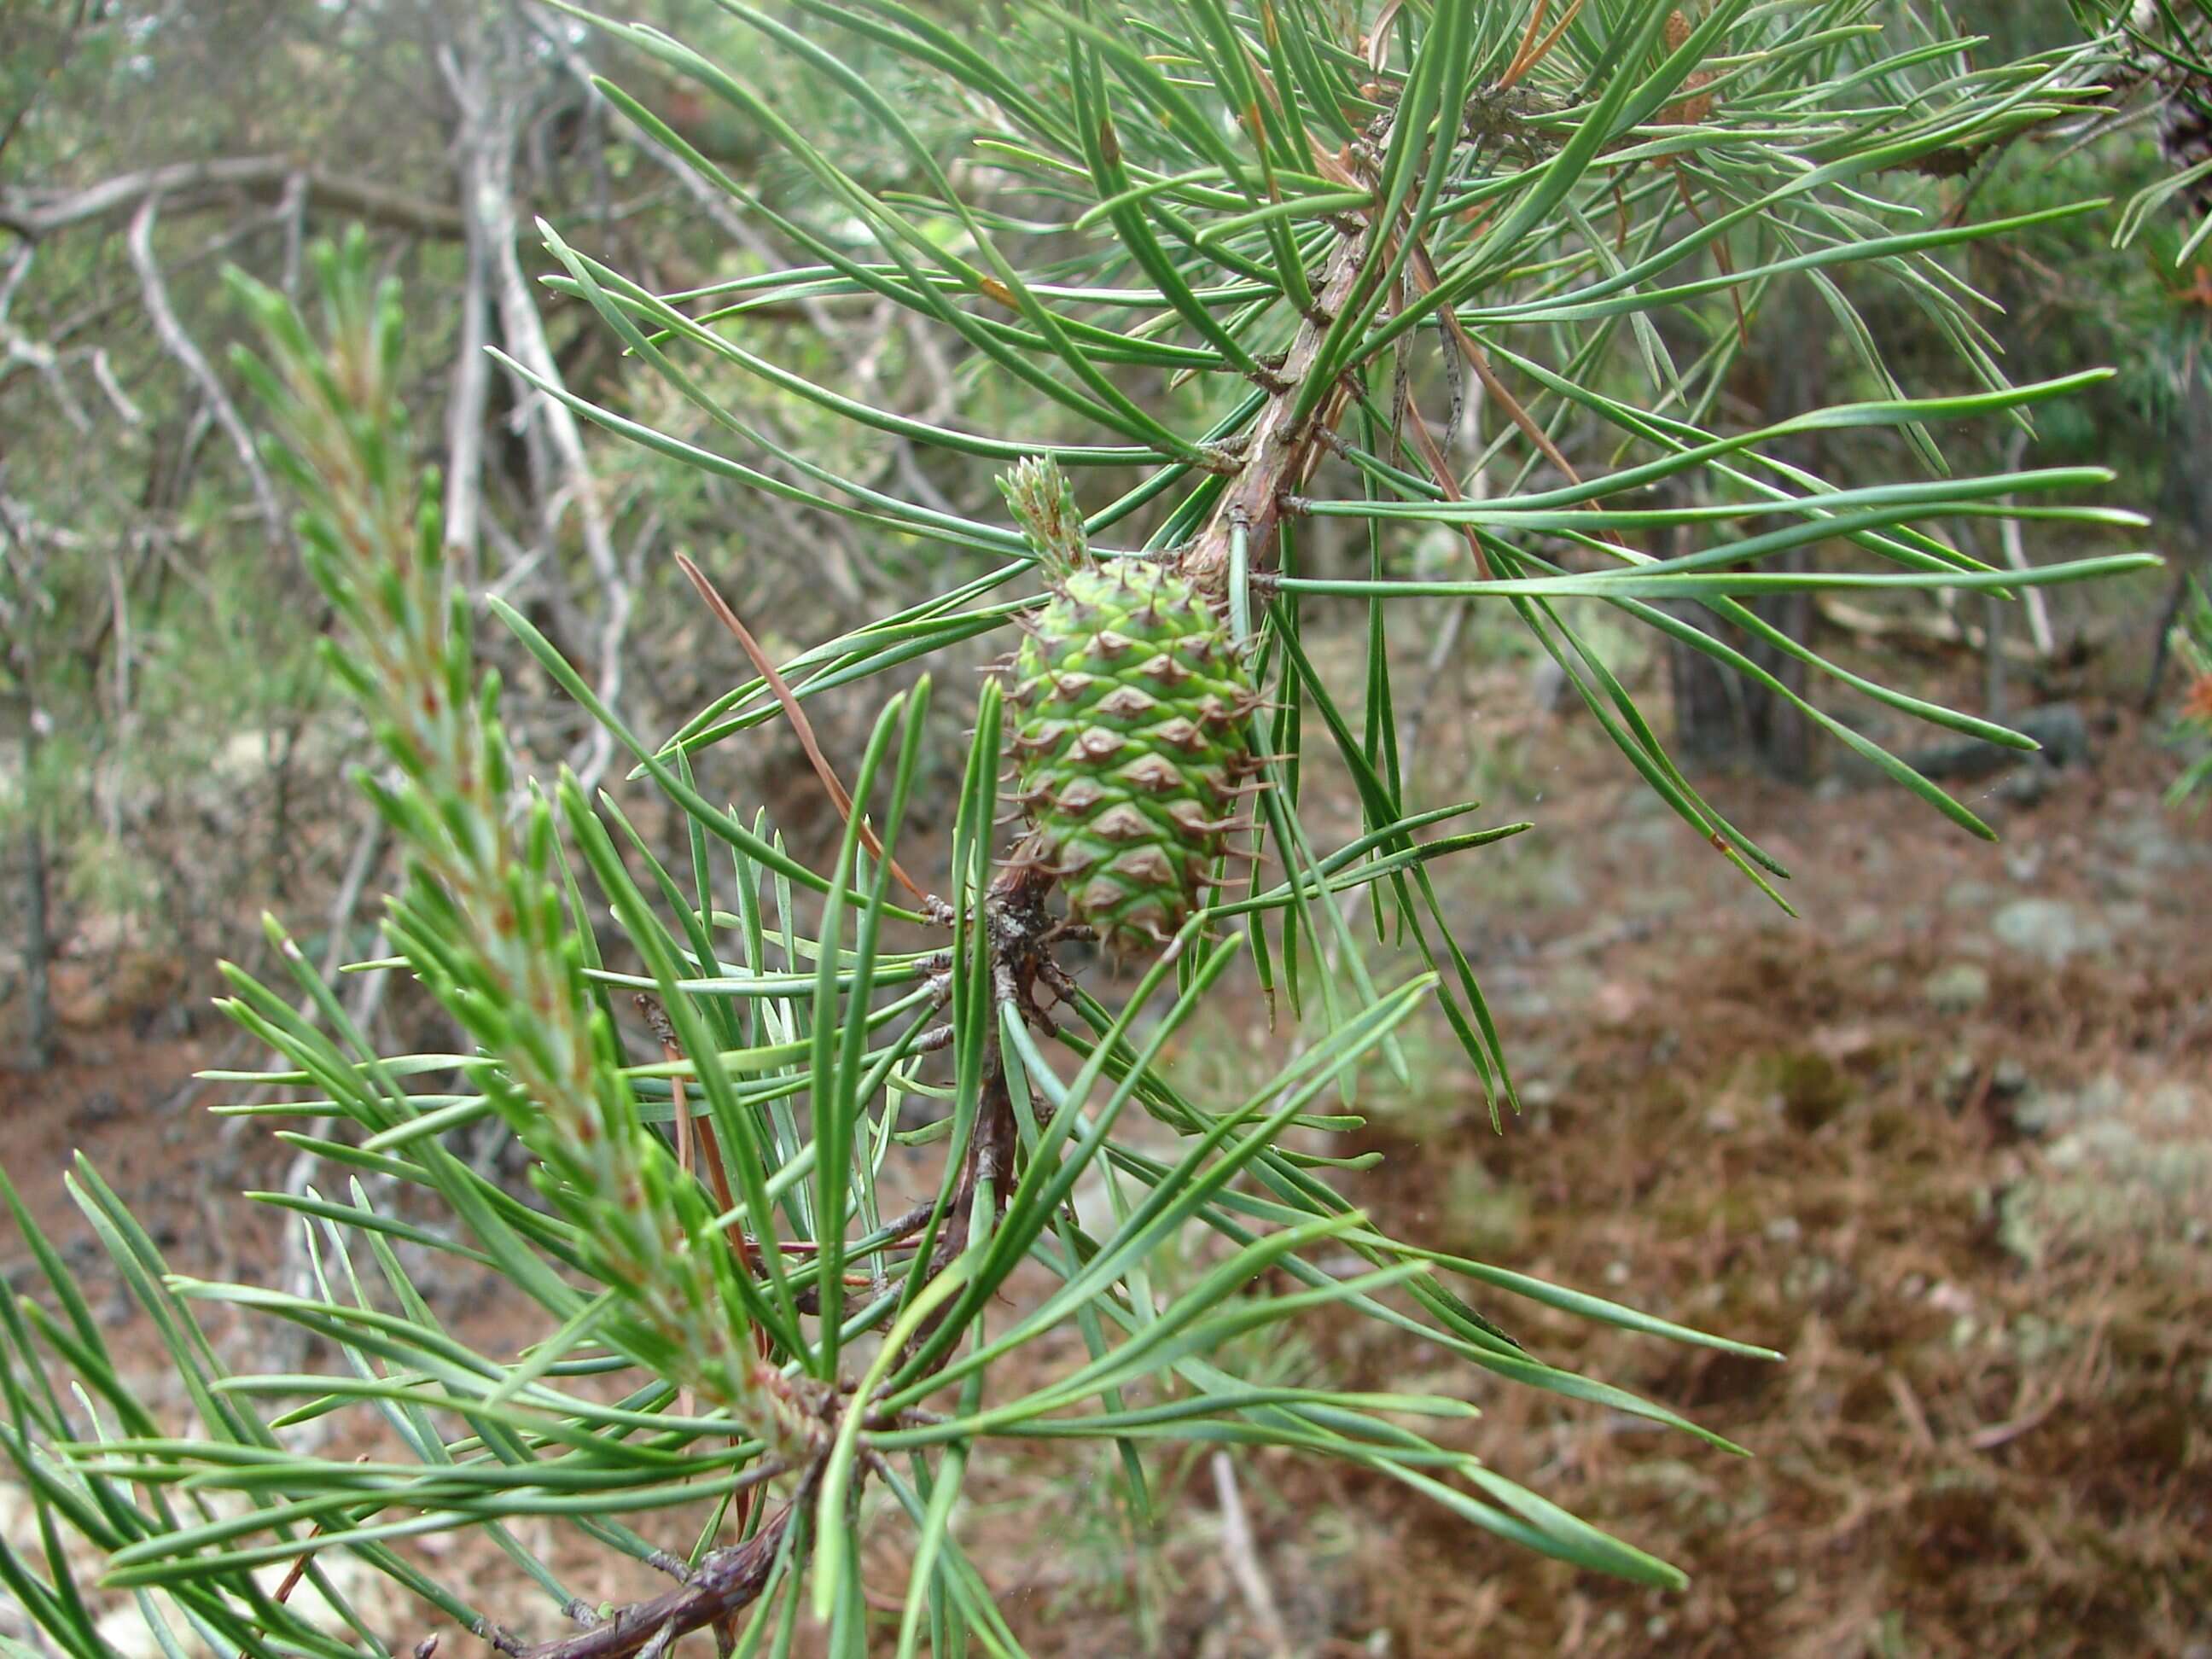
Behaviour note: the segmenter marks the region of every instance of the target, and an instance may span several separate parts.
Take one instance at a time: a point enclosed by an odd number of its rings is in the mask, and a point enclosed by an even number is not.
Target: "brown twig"
[[[885,1224],[879,1230],[886,1235],[881,1243],[867,1247],[872,1250],[909,1248],[914,1243],[912,1237],[925,1227],[936,1209],[934,1199],[922,1201]],[[811,1285],[795,1289],[793,1300],[799,1313],[811,1315],[819,1312],[819,1285]],[[964,1207],[973,1186],[963,1173],[963,1182],[956,1188],[947,1213]],[[799,1255],[818,1254],[821,1246],[815,1241],[785,1243],[779,1248],[788,1253]],[[866,1275],[848,1277],[847,1283],[866,1285],[872,1282]],[[943,1264],[933,1260],[930,1273],[939,1271]]]
[[[1417,410],[1409,430],[1414,446],[1447,501],[1456,501],[1465,499],[1446,458]],[[1480,580],[1490,580],[1492,573],[1474,525],[1460,526]]]
[[[852,799],[822,750],[799,702],[739,617],[694,562],[680,552],[674,559],[696,590],[741,647],[752,665],[779,701],[809,761],[843,821],[850,823],[854,810]],[[929,897],[894,859],[887,860],[892,875],[911,896],[927,904]],[[872,854],[881,861],[886,858],[884,848],[864,814],[859,824],[859,836]]]
[[[686,1584],[650,1600],[628,1606],[588,1630],[520,1650],[520,1659],[629,1659],[658,1640],[665,1643],[719,1622],[753,1601],[764,1589],[783,1535],[801,1498],[795,1497],[766,1521],[757,1534],[743,1544],[708,1555]]]
[[[1716,264],[1722,274],[1731,279],[1729,293],[1732,303],[1740,343],[1747,351],[1751,344],[1748,324],[1733,261],[1724,234],[1715,240],[1713,248]],[[1710,226],[1698,205],[1682,169],[1675,158],[1668,156],[1662,163],[1673,175],[1677,193],[1686,212],[1703,230]]]
[[[1288,500],[1318,463],[1330,433],[1349,402],[1340,387],[1318,412],[1299,422],[1293,415],[1297,388],[1316,368],[1320,351],[1335,315],[1357,293],[1373,261],[1389,258],[1398,232],[1383,233],[1370,216],[1357,231],[1348,231],[1324,269],[1316,297],[1316,313],[1303,324],[1279,371],[1283,387],[1272,394],[1243,448],[1243,465],[1205,530],[1182,557],[1182,569],[1200,586],[1217,592],[1226,587],[1235,536],[1244,535],[1249,564],[1255,570],[1266,568]],[[1483,385],[1534,446],[1571,483],[1582,483],[1579,472],[1497,376],[1486,356],[1448,306],[1437,307],[1443,325]],[[1414,245],[1409,267],[1415,283],[1425,295],[1438,286],[1438,273],[1424,245]],[[1320,157],[1323,174],[1346,183],[1359,182],[1347,156]],[[1539,46],[1536,57],[1550,48],[1548,41]]]
[[[925,1277],[933,1279],[963,1252],[971,1236],[975,1194],[983,1178],[995,1178],[1011,1170],[1016,1137],[1012,1103],[997,1044],[987,1048],[987,1069],[977,1120],[945,1219],[933,1245]],[[900,1357],[901,1366],[930,1346],[944,1321],[953,1312],[954,1303],[946,1303],[917,1328]],[[951,1354],[949,1349],[941,1352],[928,1369],[933,1371]]]
[[[1271,394],[1244,449],[1243,464],[1207,526],[1181,561],[1183,573],[1203,589],[1217,593],[1226,589],[1234,536],[1241,531],[1247,538],[1248,555],[1255,568],[1261,568],[1273,550],[1287,489],[1311,462],[1326,422],[1312,416],[1298,419],[1293,411],[1297,388],[1315,370],[1333,318],[1350,301],[1386,240],[1367,222],[1345,236],[1324,269],[1315,301],[1319,314],[1303,322],[1279,374],[1285,390]]]

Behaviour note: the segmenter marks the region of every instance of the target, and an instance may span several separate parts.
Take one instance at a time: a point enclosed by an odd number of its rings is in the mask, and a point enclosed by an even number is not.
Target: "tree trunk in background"
[[[30,1070],[43,1070],[52,1060],[53,1021],[49,967],[52,955],[47,899],[47,866],[34,791],[39,744],[36,708],[26,707],[21,761],[27,806],[24,833],[26,889],[24,948],[26,990],[25,1055]]]
[[[1669,648],[1669,676],[1675,711],[1674,734],[1679,756],[1693,765],[1720,766],[1752,762],[1784,780],[1803,781],[1811,770],[1813,726],[1800,710],[1784,699],[1686,645]],[[1766,365],[1766,379],[1759,401],[1765,420],[1778,422],[1825,403],[1826,342],[1832,319],[1808,285],[1800,283],[1780,289],[1764,315],[1766,348],[1750,360]],[[1702,605],[1686,602],[1670,607],[1684,619],[1725,641],[1798,696],[1805,693],[1808,672],[1803,661],[1717,621]],[[1802,642],[1808,637],[1814,612],[1811,592],[1774,594],[1747,602],[1751,610],[1783,635]],[[1808,434],[1773,452],[1808,471],[1817,466],[1818,441]],[[1803,572],[1812,567],[1813,549],[1807,545],[1767,562],[1766,568]],[[1679,532],[1669,556],[1694,550],[1687,532]]]
[[[2212,573],[2212,470],[2187,459],[2212,454],[2212,362],[2206,362],[2203,342],[2193,342],[2184,359],[2174,442],[2166,461],[2159,523],[2168,539],[2165,550],[2175,569],[2167,600],[2159,620],[2142,707],[2147,711],[2155,707],[2164,678],[2173,629],[2186,605],[2191,576]]]

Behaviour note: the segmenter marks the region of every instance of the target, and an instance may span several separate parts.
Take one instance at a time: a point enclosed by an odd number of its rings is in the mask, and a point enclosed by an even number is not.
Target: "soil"
[[[2128,715],[2106,712],[2093,757],[2024,789],[1999,775],[1966,787],[2005,837],[1986,846],[1894,788],[1790,790],[1744,777],[1705,781],[1720,807],[1792,870],[1793,921],[1650,799],[1586,721],[1528,712],[1481,727],[1489,822],[1528,814],[1541,831],[1474,856],[1446,878],[1520,1079],[1524,1112],[1493,1133],[1484,1097],[1444,1040],[1428,1045],[1416,1088],[1376,1102],[1354,1148],[1385,1155],[1350,1191],[1400,1232],[1784,1352],[1778,1364],[1630,1336],[1493,1297],[1480,1303],[1537,1352],[1681,1411],[1752,1454],[1739,1459],[1678,1432],[1516,1388],[1366,1324],[1320,1322],[1282,1360],[1352,1386],[1462,1394],[1485,1413],[1459,1437],[1487,1462],[1691,1573],[1679,1596],[1618,1585],[1517,1553],[1382,1482],[1243,1451],[1225,1471],[1203,1453],[1156,1471],[1157,1530],[1133,1543],[1102,1467],[1009,1451],[980,1458],[961,1541],[1037,1654],[1229,1656],[2212,1654],[2212,823],[2160,806],[2170,761]],[[222,1039],[137,1033],[125,1019],[70,1035],[64,1064],[9,1079],[8,1171],[51,1237],[83,1237],[58,1179],[70,1148],[82,1148],[185,1267],[206,1272],[274,1260],[274,1223],[216,1221],[206,1193],[270,1184],[292,1156],[252,1119],[228,1131],[178,1094]],[[118,1310],[113,1340],[157,1370],[157,1349]],[[0,1266],[23,1284],[22,1241],[0,1225]],[[501,1310],[479,1300],[458,1322],[495,1328]]]

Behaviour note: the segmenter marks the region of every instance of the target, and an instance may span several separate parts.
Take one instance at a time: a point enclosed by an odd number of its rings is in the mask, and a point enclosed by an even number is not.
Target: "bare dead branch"
[[[4,277],[0,277],[0,322],[4,322],[9,315],[15,298],[28,275],[35,257],[35,249],[27,246],[19,249]]]
[[[45,381],[64,416],[77,432],[88,434],[92,425],[60,371],[60,358],[51,346],[30,339],[0,321],[0,352],[11,364],[36,372]],[[0,386],[14,377],[11,372],[0,372]]]
[[[60,359],[54,343],[33,340],[14,327],[9,319],[15,299],[28,275],[35,258],[35,249],[27,245],[19,250],[4,278],[0,278],[0,356],[4,356],[8,367],[0,367],[0,387],[22,369],[31,369],[45,379],[58,405],[77,432],[89,433],[89,422],[59,371]]]
[[[137,426],[143,423],[144,415],[116,380],[107,351],[104,347],[94,347],[87,355],[94,379],[126,425]]]
[[[479,532],[484,418],[489,398],[490,361],[487,355],[488,262],[481,237],[472,223],[467,240],[465,268],[458,320],[458,337],[446,415],[447,461],[444,477],[443,531],[446,548],[475,556]]]
[[[471,41],[466,61],[447,52],[440,61],[462,112],[459,167],[473,246],[482,248],[504,343],[514,360],[547,386],[561,386],[562,377],[516,250],[518,223],[514,184],[514,158],[527,100],[520,84],[520,41],[510,34]],[[606,509],[574,413],[559,399],[518,380],[516,391],[519,416],[542,437],[564,482],[556,489],[550,477],[538,479],[539,542],[551,546],[566,503],[574,505],[582,549],[609,611],[611,624],[603,633],[599,692],[611,706],[618,696],[623,637],[632,599],[614,548]],[[613,734],[597,723],[575,769],[592,776],[602,773],[612,755]]]
[[[1225,1449],[1217,1449],[1211,1454],[1210,1467],[1222,1521],[1221,1551],[1225,1568],[1247,1607],[1273,1659],[1286,1659],[1291,1650],[1280,1609],[1261,1565],[1230,1455]]]
[[[133,217],[128,238],[130,257],[139,278],[143,305],[163,345],[199,388],[215,417],[236,451],[272,546],[281,545],[286,535],[286,519],[251,433],[221,380],[179,320],[172,304],[152,244],[152,232],[163,198],[154,193],[144,197]]]
[[[215,209],[239,194],[282,199],[295,177],[303,178],[306,198],[316,206],[420,234],[454,240],[465,234],[465,216],[453,205],[303,164],[296,155],[279,154],[177,163],[121,173],[78,190],[0,189],[0,227],[34,241],[65,229],[135,212],[149,198],[166,198],[173,212],[184,213]]]
[[[30,354],[9,350],[10,362],[0,365],[0,389],[4,389],[18,374],[40,368],[46,353],[53,353],[56,364],[67,361],[69,343],[82,333],[135,304],[137,297],[131,289],[119,289],[77,310],[54,325],[43,342],[33,343]],[[172,279],[182,271],[206,263],[249,237],[258,234],[285,211],[281,205],[271,216],[254,215],[225,228],[191,252],[169,258],[163,266],[165,276]],[[10,273],[27,272],[37,246],[27,242],[21,246],[18,263]],[[0,303],[0,330],[5,329],[6,304]],[[11,347],[22,337],[16,333],[4,336]],[[0,302],[8,296],[5,285],[0,285]]]

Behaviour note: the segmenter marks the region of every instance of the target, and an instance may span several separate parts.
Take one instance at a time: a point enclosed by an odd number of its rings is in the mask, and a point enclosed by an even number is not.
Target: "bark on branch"
[[[747,1543],[709,1555],[685,1584],[653,1599],[624,1607],[614,1616],[576,1635],[512,1651],[523,1659],[628,1659],[659,1640],[664,1644],[714,1624],[757,1599],[765,1585],[795,1504],[787,1504],[769,1519]]]
[[[1244,532],[1251,568],[1264,569],[1271,560],[1285,496],[1301,484],[1316,459],[1326,417],[1318,414],[1298,419],[1295,408],[1301,384],[1315,369],[1337,311],[1352,301],[1372,256],[1385,245],[1370,222],[1363,221],[1358,229],[1343,235],[1315,289],[1318,314],[1303,322],[1278,374],[1282,386],[1271,392],[1244,449],[1242,466],[1197,542],[1182,557],[1183,573],[1212,592],[1226,591],[1235,532]]]

